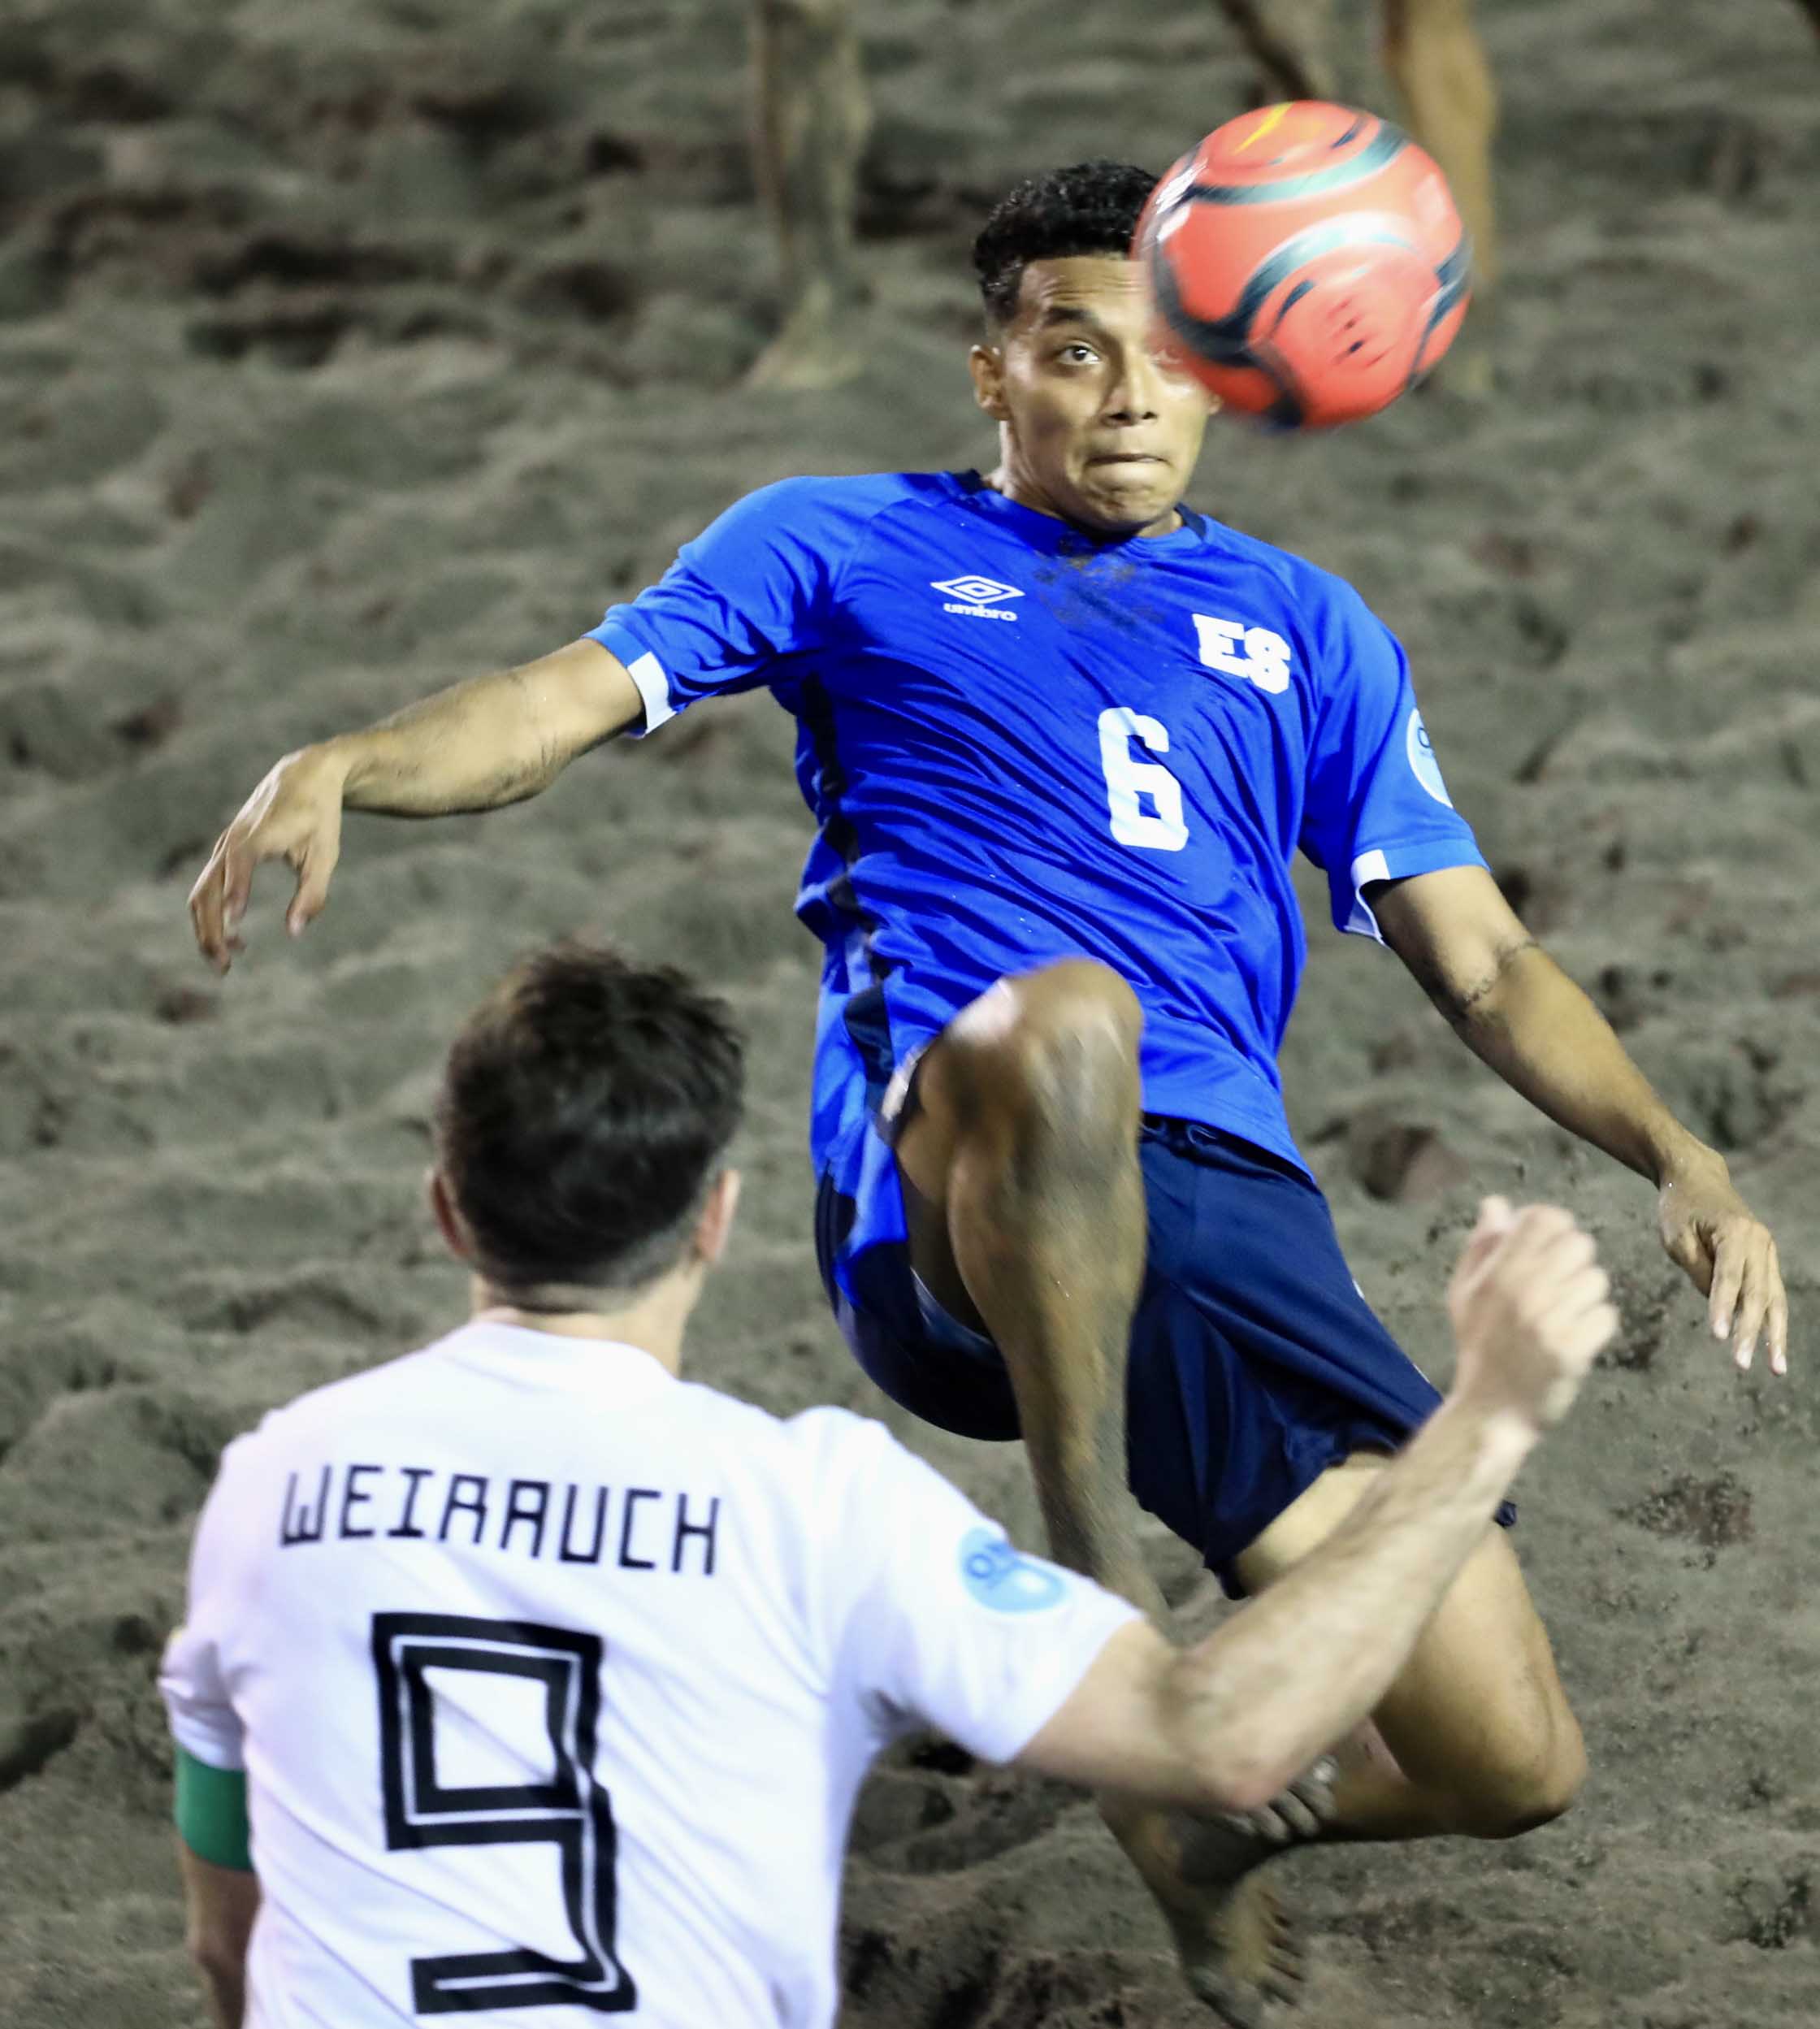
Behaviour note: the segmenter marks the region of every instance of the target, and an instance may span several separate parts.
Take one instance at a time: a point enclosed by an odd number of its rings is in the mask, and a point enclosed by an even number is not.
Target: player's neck
[[[592,1300],[592,1293],[577,1291],[576,1307],[531,1308],[516,1304],[479,1276],[473,1281],[471,1305],[474,1320],[496,1323],[561,1338],[592,1341],[635,1348],[655,1359],[671,1374],[680,1377],[685,1327],[699,1293],[696,1279],[683,1273],[665,1276],[644,1290],[627,1294],[623,1300],[603,1303]]]
[[[1100,541],[1124,541],[1130,537],[1150,538],[1172,534],[1185,524],[1179,509],[1173,507],[1152,523],[1133,528],[1109,528],[1087,524],[1067,514],[1032,475],[1021,470],[1016,459],[1007,455],[994,470],[983,475],[985,485],[1017,505],[1064,522]]]

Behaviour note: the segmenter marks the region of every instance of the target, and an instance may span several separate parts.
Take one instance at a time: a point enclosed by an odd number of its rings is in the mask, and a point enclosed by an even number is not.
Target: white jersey
[[[834,2018],[838,1891],[851,1813],[868,1763],[893,1737],[926,1723],[991,1762],[1012,1758],[1055,1712],[1133,1609],[1081,1578],[1009,1549],[1000,1530],[876,1424],[829,1408],[783,1420],[671,1375],[638,1349],[477,1321],[421,1351],[301,1398],[230,1446],[197,1533],[187,1624],[171,1638],[162,1680],[176,1741],[201,1762],[246,1772],[253,1852],[262,1897],[249,1958],[249,2029],[377,2029],[452,2011],[553,2029],[620,2010],[645,2029],[818,2029]]]

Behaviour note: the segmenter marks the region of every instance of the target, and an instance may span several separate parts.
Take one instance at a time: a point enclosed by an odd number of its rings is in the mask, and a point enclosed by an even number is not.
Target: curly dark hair
[[[1015,316],[1025,267],[1032,261],[1096,254],[1126,254],[1141,212],[1157,180],[1150,172],[1132,164],[1098,159],[1058,169],[1019,183],[995,206],[973,243],[973,264],[989,319],[1001,327]]]
[[[743,1044],[728,1008],[672,968],[639,966],[612,950],[570,940],[522,961],[467,1020],[452,1047],[435,1110],[435,1142],[444,1181],[473,1238],[476,1265],[496,1289],[528,1308],[571,1307],[537,1301],[540,1285],[631,1289],[663,1272],[679,1258],[718,1164],[741,1119]]]

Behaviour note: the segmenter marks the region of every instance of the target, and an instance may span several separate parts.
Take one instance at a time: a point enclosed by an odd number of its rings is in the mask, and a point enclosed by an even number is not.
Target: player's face
[[[1138,265],[1119,255],[1089,255],[1033,262],[1024,270],[1016,312],[995,344],[975,347],[971,362],[979,405],[1002,426],[1003,465],[995,479],[1012,498],[1092,530],[1112,533],[1163,533],[1176,524],[1175,508],[1192,475],[1213,399],[1192,377],[1172,370],[1150,349],[1150,307]]]

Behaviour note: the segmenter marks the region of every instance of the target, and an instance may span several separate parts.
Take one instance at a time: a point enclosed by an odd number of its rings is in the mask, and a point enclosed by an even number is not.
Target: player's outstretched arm
[[[336,736],[285,756],[268,772],[217,842],[188,898],[193,927],[202,955],[223,973],[242,947],[236,931],[247,907],[254,871],[265,861],[284,860],[298,877],[285,922],[298,935],[323,908],[339,853],[342,811],[348,809],[414,818],[492,809],[537,795],[575,757],[638,722],[644,709],[639,692],[621,661],[587,637],[531,663],[460,684],[409,707],[366,730]]]
[[[1369,899],[1384,938],[1469,1047],[1504,1080],[1557,1122],[1651,1180],[1658,1188],[1658,1229],[1664,1247],[1707,1299],[1709,1325],[1716,1337],[1728,1341],[1737,1368],[1748,1370],[1760,1337],[1766,1342],[1771,1372],[1787,1373],[1788,1324],[1788,1300],[1774,1238],[1732,1185],[1725,1159],[1680,1123],[1649,1083],[1597,1006],[1528,934],[1484,868],[1458,867],[1415,876],[1373,891]]]
[[[1457,1380],[1449,1398],[1332,1537],[1280,1581],[1192,1649],[1177,1652],[1148,1624],[1133,1624],[1111,1638],[1075,1693],[1018,1759],[1048,1774],[1204,1809],[1247,1811],[1263,1806],[1379,1703],[1406,1661],[1423,1627],[1483,1535],[1497,1503],[1544,1430],[1565,1414],[1598,1351],[1618,1324],[1590,1239],[1559,1209],[1533,1207],[1515,1214],[1495,1199],[1487,1202],[1457,1269],[1448,1300],[1460,1351]]]

